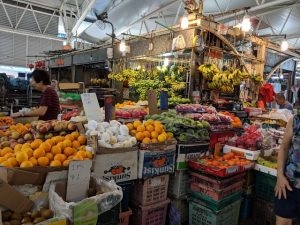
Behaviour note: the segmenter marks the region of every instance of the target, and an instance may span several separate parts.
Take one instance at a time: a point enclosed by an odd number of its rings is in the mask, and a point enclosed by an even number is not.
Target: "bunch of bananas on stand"
[[[216,73],[219,73],[220,71],[216,65],[214,64],[202,64],[198,69],[202,74],[205,79],[211,81]]]

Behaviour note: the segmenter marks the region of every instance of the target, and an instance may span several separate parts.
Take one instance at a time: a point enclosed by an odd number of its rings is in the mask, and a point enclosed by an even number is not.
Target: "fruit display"
[[[137,141],[135,137],[131,137],[129,133],[129,129],[126,125],[122,125],[122,124],[115,120],[113,120],[108,123],[108,122],[97,123],[96,121],[89,121],[85,126],[86,130],[87,128],[86,135],[89,136],[97,136],[98,138],[98,145],[101,147],[116,149],[117,148],[129,148],[135,145],[136,145]]]
[[[0,165],[10,168],[13,167],[17,167],[24,168],[38,166],[50,166],[52,167],[67,166],[71,160],[88,160],[92,158],[92,152],[87,150],[85,145],[87,140],[85,136],[81,135],[76,131],[64,136],[55,136],[45,141],[39,139],[35,139],[23,144],[16,143],[13,147],[5,147],[1,148],[0,153]]]
[[[200,113],[215,113],[217,112],[215,108],[211,106],[206,106],[199,104],[181,104],[179,105],[178,105],[174,108],[178,111],[176,112],[181,112]]]
[[[173,97],[168,98],[168,105],[171,109],[172,108],[180,104],[188,104],[192,101],[188,98],[186,98],[178,97],[175,96]],[[158,101],[158,106],[160,106],[160,101]]]
[[[220,72],[218,71],[220,71],[215,64],[203,64],[197,69],[202,73],[203,77],[207,80],[212,80],[215,74]]]
[[[68,103],[74,101],[81,101],[81,97],[80,94],[74,93],[68,93],[60,92],[59,95],[59,99],[60,103]]]
[[[263,138],[261,131],[260,131],[258,126],[254,125],[252,125],[244,129],[244,133],[239,137],[236,136],[230,139],[227,144],[231,146],[232,146],[244,149],[256,151],[256,150],[260,150],[262,148]]]
[[[170,110],[167,112],[165,112],[159,115],[155,115],[147,116],[147,119],[157,120],[161,122],[165,127],[166,131],[173,133],[175,138],[179,141],[181,142],[200,141],[208,141],[209,139],[209,134],[208,130],[210,126],[208,122],[204,121],[196,121],[183,116],[177,115],[176,111],[174,110]]]
[[[277,156],[260,156],[259,158],[258,156],[257,163],[258,164],[271,168],[276,169],[277,169]]]
[[[54,215],[53,211],[49,209],[45,208],[42,208],[38,210],[35,210],[21,214],[14,212],[10,211],[10,210],[2,212],[2,219],[3,225],[15,225],[19,224],[26,225],[32,225],[37,224],[52,218]]]
[[[67,121],[68,121],[73,117],[79,116],[80,115],[80,111],[77,109],[73,109],[73,110],[65,112],[66,113],[62,113],[61,119]]]
[[[118,103],[115,105],[116,109],[118,109],[128,106],[134,106],[137,104],[135,102],[131,101],[125,101],[122,103]]]
[[[0,118],[0,127],[5,126],[9,126],[15,124],[14,120],[10,117],[8,116],[3,116],[1,117]]]
[[[263,83],[264,82],[264,78],[262,74],[251,74],[250,77],[251,81],[252,80],[256,83]]]
[[[131,136],[135,137],[138,141],[144,144],[157,143],[163,143],[167,141],[168,140],[173,139],[173,134],[170,132],[166,132],[165,128],[160,121],[149,119],[142,123],[141,121],[137,120],[132,123],[130,123],[126,124],[130,132]]]
[[[232,121],[230,117],[226,115],[218,113],[208,114],[210,113],[201,113],[203,114],[197,113],[189,113],[185,115],[185,116],[192,119],[202,121],[206,121],[210,123],[231,123],[231,121]]]
[[[246,165],[251,164],[251,161],[245,159],[240,156],[236,153],[232,152],[228,153],[227,153],[222,156],[213,156],[203,159],[199,160],[199,162],[206,166],[217,167],[222,169],[232,167],[230,166],[235,166],[242,165],[242,166]]]
[[[116,110],[115,114],[117,118],[127,119],[136,118],[142,118],[148,114],[144,109],[119,109],[117,110]]]
[[[231,123],[234,128],[242,128],[242,123],[239,117],[234,116],[233,114],[225,111],[223,112],[218,113],[221,114],[222,114],[231,118]]]
[[[95,86],[99,86],[105,88],[109,87],[109,80],[105,79],[95,78],[91,78],[90,81],[90,85]]]

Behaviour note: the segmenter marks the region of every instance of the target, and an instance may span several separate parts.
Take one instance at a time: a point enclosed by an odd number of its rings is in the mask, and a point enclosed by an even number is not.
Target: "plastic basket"
[[[236,201],[240,200],[242,196],[242,192],[237,192],[231,195],[226,197],[223,199],[219,201],[217,201],[205,195],[201,194],[197,192],[190,192],[191,197],[192,201],[196,202],[214,211],[217,211],[222,210],[222,209]]]
[[[169,175],[163,175],[161,176],[155,177],[144,180],[139,181],[134,184],[132,193],[131,202],[134,205],[140,205],[145,206],[153,204],[167,199],[168,186],[169,180]]]
[[[223,189],[229,186],[230,185],[234,184],[239,181],[245,177],[245,175],[244,173],[240,174],[224,179],[220,179],[220,178],[209,175],[196,173],[194,172],[192,172],[190,173],[191,177],[191,181],[195,183],[199,183],[200,184],[205,185],[214,189],[217,190]]]
[[[189,202],[189,225],[237,225],[238,223],[241,200],[238,200],[221,210],[216,212],[204,206],[192,201]]]
[[[165,225],[166,221],[167,211],[170,200],[166,200],[152,205],[146,206],[142,206],[135,208],[131,209],[133,210],[133,215],[135,215],[130,218],[131,225]]]
[[[188,183],[189,177],[188,172],[184,171],[175,171],[174,175],[170,175],[169,180],[168,196],[173,197],[178,199],[183,197],[186,196],[187,192]]]
[[[123,212],[128,211],[129,207],[130,196],[131,190],[133,183],[134,182],[122,182],[117,184],[122,188],[123,194],[123,198],[121,202],[121,212]]]
[[[241,191],[244,183],[244,180],[242,180],[225,188],[220,190],[216,190],[208,186],[201,184],[195,183],[191,183],[191,191],[196,192],[198,192],[211,198],[218,201],[219,200],[221,200],[230,195],[236,192],[237,192]]]
[[[130,208],[128,211],[122,212],[119,214],[119,224],[117,225],[129,225],[129,221],[131,214],[132,216],[132,211]]]
[[[253,203],[253,224],[266,225],[275,225],[276,223],[276,217],[274,213],[274,204],[266,201],[259,198],[254,198]]]
[[[275,195],[274,190],[276,183],[276,177],[271,175],[256,171],[255,174],[255,193],[256,197],[260,198],[269,202],[273,202],[274,201],[274,197]]]
[[[110,210],[104,213],[99,215],[98,218],[97,225],[118,225],[119,221],[118,216],[119,218],[120,204],[118,204],[118,205],[114,207]]]

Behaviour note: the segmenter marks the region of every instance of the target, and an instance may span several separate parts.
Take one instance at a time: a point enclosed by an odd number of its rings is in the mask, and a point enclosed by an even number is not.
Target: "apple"
[[[76,125],[75,124],[70,122],[67,126],[67,129],[70,131],[74,131],[76,129]]]
[[[40,133],[37,133],[35,136],[36,139],[44,139],[44,135]]]
[[[44,134],[48,132],[48,127],[44,125],[43,125],[41,126],[40,126],[38,130],[39,130],[40,133]]]
[[[136,110],[137,111],[133,111],[132,113],[132,117],[134,118],[138,118],[142,116],[141,115],[140,112]]]
[[[20,138],[16,141],[20,144],[24,144],[25,142],[26,141],[22,138]]]
[[[11,137],[16,140],[19,139],[20,135],[18,132],[14,131],[13,133],[12,131]]]
[[[10,142],[9,141],[5,141],[1,143],[2,148],[7,147],[8,147],[10,146]]]
[[[24,140],[27,141],[33,139],[32,134],[28,133],[27,132],[24,136]]]

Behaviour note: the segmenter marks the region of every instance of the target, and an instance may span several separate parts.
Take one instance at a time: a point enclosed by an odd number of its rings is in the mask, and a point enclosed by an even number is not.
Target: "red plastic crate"
[[[197,183],[191,183],[191,191],[197,192],[205,195],[213,199],[218,201],[221,200],[230,195],[243,189],[244,180],[242,180],[225,188],[220,190],[216,190],[206,185]]]
[[[191,160],[189,160],[188,164],[191,169],[199,171],[216,176],[221,177],[225,177],[232,176],[236,174],[241,173],[245,171],[253,168],[255,164],[253,163],[250,164],[245,166],[233,166],[226,168],[222,169],[217,167],[207,166],[202,164],[197,161]]]
[[[142,206],[135,208],[133,208],[133,215],[135,215],[130,218],[131,223],[129,224],[134,225],[165,225],[166,221],[167,211],[170,200],[168,199],[166,200],[152,205],[146,206]]]
[[[119,214],[119,224],[117,225],[129,225],[129,221],[131,214],[132,216],[132,211],[130,208],[128,211],[122,212]]]
[[[169,175],[164,175],[156,177],[155,177],[144,180],[137,181],[134,185],[133,187],[131,200],[133,205],[140,205],[145,206],[150,205],[156,203],[160,201],[165,201],[167,198],[168,187],[169,181]]]
[[[206,175],[193,172],[190,172],[191,180],[192,182],[201,184],[214,189],[218,190],[223,189],[229,186],[230,185],[234,184],[242,179],[244,179],[245,175],[245,173],[238,174],[228,178],[224,179],[222,179],[210,176],[211,175]]]

